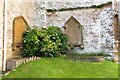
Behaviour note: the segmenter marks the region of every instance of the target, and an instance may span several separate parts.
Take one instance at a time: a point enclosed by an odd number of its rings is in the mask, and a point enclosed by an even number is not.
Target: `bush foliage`
[[[23,40],[24,44],[23,48],[23,52],[22,56],[26,57],[35,56],[40,56],[42,55],[56,57],[54,56],[58,56],[62,53],[66,53],[66,52],[69,47],[67,43],[67,37],[64,33],[63,35],[62,32],[60,28],[52,26],[49,26],[47,29],[43,28],[38,28],[36,27],[32,29],[30,27],[25,34],[24,32],[23,38],[24,36]]]

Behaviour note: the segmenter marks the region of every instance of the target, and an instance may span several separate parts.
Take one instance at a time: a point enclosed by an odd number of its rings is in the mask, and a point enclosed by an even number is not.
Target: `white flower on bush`
[[[55,39],[55,37],[52,38]]]

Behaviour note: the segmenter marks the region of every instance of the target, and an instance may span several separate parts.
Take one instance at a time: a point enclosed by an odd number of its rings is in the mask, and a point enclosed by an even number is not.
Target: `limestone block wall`
[[[0,72],[2,69],[2,60],[3,48],[3,6],[0,6]],[[0,0],[0,5],[3,5],[4,4],[3,0]]]
[[[113,15],[112,6],[108,6],[100,9],[85,9],[69,11],[56,12],[52,12],[47,14],[47,26],[57,26],[61,27],[64,26],[65,22],[72,16],[76,18],[83,27],[83,40],[84,48],[83,50],[77,49],[76,48],[77,52],[81,53],[88,52],[94,52],[105,51],[109,52],[109,51],[113,50],[113,46],[112,48],[114,38],[113,35],[113,30],[112,19]]]

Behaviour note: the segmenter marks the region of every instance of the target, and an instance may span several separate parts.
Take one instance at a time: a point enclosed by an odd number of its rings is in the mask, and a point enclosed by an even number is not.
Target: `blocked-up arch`
[[[68,37],[68,42],[70,45],[82,47],[80,46],[83,45],[83,41],[82,28],[83,28],[81,24],[72,16],[66,21],[66,22],[64,26],[65,32],[65,33]]]
[[[28,24],[24,17],[23,16],[19,16],[15,18],[13,22],[13,47],[21,47],[23,44],[23,33],[26,32],[27,28],[28,28]]]

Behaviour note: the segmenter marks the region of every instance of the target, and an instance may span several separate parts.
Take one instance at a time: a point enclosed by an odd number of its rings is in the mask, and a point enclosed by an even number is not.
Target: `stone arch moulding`
[[[13,22],[13,43],[12,47],[13,45],[13,50],[15,54],[19,53],[20,51],[15,52],[17,51],[15,50],[20,50],[21,47],[23,47],[23,33],[26,32],[26,31],[28,27],[28,23],[27,22],[23,16],[19,16],[15,18]]]
[[[72,16],[65,22],[64,27],[64,32],[68,37],[68,42],[69,44],[75,46],[73,47],[78,47],[82,49],[84,48],[83,45],[83,36],[82,32],[83,28],[81,24],[80,24],[78,20],[77,20]]]

